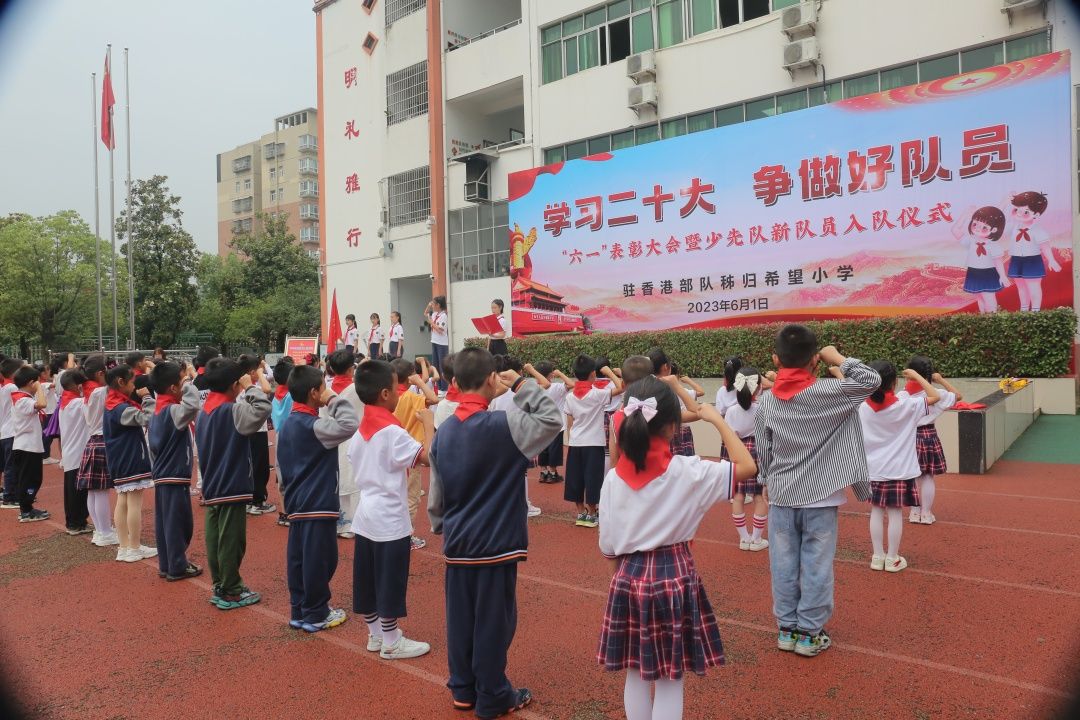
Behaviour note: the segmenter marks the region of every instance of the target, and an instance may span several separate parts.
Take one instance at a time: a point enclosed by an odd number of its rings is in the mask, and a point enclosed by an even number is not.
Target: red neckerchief
[[[203,410],[204,413],[209,414],[222,405],[233,402],[235,400],[225,393],[215,392],[211,391],[208,395],[204,403]]]
[[[1015,240],[1017,242],[1024,241],[1031,242],[1031,240],[1028,228],[1023,228],[1023,227],[1018,230]]]
[[[197,369],[197,375],[203,375],[205,372],[205,367],[201,367]]]
[[[144,375],[144,374],[143,370],[139,369],[134,369],[133,372],[134,376],[138,377],[139,376]]]
[[[275,390],[275,399],[281,401],[288,393],[288,387],[284,384],[279,384]]]
[[[378,326],[372,326],[369,332],[369,336],[368,343],[369,346],[374,344],[374,338],[376,330],[378,330],[381,328]]]
[[[614,435],[617,438],[621,425],[625,419],[625,414],[623,410],[619,409],[612,414],[611,423],[611,430]]]
[[[599,378],[593,382],[593,387],[602,389],[608,386],[612,382],[608,379],[604,378]]]
[[[32,398],[31,394],[21,391],[17,390],[11,394],[11,398],[13,406],[23,397],[28,398]]]
[[[112,388],[108,389],[105,404],[105,410],[111,410],[117,407],[125,404],[129,404],[137,408],[141,406],[131,398],[131,397]]]
[[[489,408],[490,401],[478,394],[472,393],[460,393],[458,401],[458,406],[454,414],[459,420],[463,422],[473,415],[479,412],[485,411]]]
[[[290,413],[300,413],[318,417],[318,410],[304,403],[294,402]]]
[[[93,392],[97,389],[101,387],[101,385],[93,380],[88,379],[82,386],[83,390],[83,397],[88,400],[91,396]]]
[[[81,393],[66,390],[62,391],[62,393],[59,406],[62,411],[71,401],[82,398]]]
[[[986,245],[986,241],[977,241],[976,255],[978,257],[987,255]]]
[[[376,405],[365,405],[364,410],[363,418],[359,426],[358,432],[365,441],[369,441],[374,434],[388,426],[395,425],[399,427],[403,427],[399,419],[390,411],[383,407]]]
[[[631,489],[638,491],[645,487],[651,481],[664,474],[667,470],[672,458],[672,454],[669,441],[657,436],[652,435],[643,470],[638,471],[633,462],[623,453],[617,462],[615,467],[617,474]]]
[[[817,378],[807,370],[802,368],[797,369],[783,368],[778,373],[772,389],[773,394],[781,400],[791,400],[796,395],[814,384]]]
[[[923,387],[917,382],[913,380],[908,380],[905,385],[904,390],[910,394],[910,395],[914,395],[920,392],[924,392]]]
[[[398,395],[402,395],[408,392],[410,385],[406,383],[399,383],[398,388]]]
[[[875,401],[871,398],[867,398],[866,403],[876,412],[883,410],[898,402],[898,399],[895,394],[891,389],[890,391],[885,392],[883,401],[879,403]]]
[[[395,334],[395,328],[399,328],[401,327],[400,323],[396,323],[398,324],[392,324],[390,334],[392,338]]]
[[[574,396],[580,399],[584,397],[594,386],[594,382],[586,380],[577,380],[572,392]]]
[[[163,393],[158,393],[155,404],[154,415],[157,416],[167,408],[172,405],[179,405],[182,399],[171,395]]]
[[[1,376],[0,377],[0,387],[2,387],[10,383],[11,381]]]
[[[345,390],[351,383],[351,377],[347,374],[340,375],[335,375],[331,384],[331,389],[335,394],[339,394]]]
[[[449,402],[459,402],[462,394],[456,384],[451,383],[445,395],[445,399]]]

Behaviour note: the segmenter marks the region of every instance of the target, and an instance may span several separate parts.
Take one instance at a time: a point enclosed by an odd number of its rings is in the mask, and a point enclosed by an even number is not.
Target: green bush
[[[961,314],[808,322],[822,345],[833,344],[843,353],[865,360],[888,359],[902,368],[914,353],[930,356],[945,377],[1053,377],[1068,374],[1078,317],[1070,307],[1034,313]],[[609,334],[538,336],[508,340],[509,352],[530,363],[548,359],[567,372],[577,354],[606,355],[617,367],[627,355],[642,353],[654,346],[661,346],[684,373],[694,377],[722,377],[724,359],[734,354],[761,370],[774,368],[771,358],[774,338],[782,323],[704,330],[655,331]],[[483,338],[470,339],[466,344],[484,346]]]

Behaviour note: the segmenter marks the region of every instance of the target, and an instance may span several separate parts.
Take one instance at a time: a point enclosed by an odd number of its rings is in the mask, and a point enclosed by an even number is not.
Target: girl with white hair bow
[[[732,497],[732,517],[740,538],[740,549],[755,552],[767,549],[768,541],[761,536],[767,523],[768,507],[764,486],[758,485],[756,473],[754,476],[738,482]],[[754,437],[757,408],[757,398],[762,391],[772,386],[771,379],[752,367],[744,366],[736,372],[732,385],[737,402],[726,411],[725,418],[732,429],[739,437],[756,460]],[[744,504],[754,501],[753,528],[752,533],[747,530]],[[722,450],[722,458],[727,459],[727,447]]]

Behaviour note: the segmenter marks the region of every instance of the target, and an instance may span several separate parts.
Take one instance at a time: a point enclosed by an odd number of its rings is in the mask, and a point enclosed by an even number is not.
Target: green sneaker
[[[243,587],[240,593],[235,595],[226,595],[214,596],[218,601],[211,600],[220,610],[229,610],[256,604],[262,599],[259,593],[252,591],[246,587]]]
[[[575,525],[581,527],[589,527],[586,523],[588,518],[589,517],[587,513],[581,513],[577,515]]]
[[[831,645],[831,640],[824,630],[820,630],[816,635],[810,635],[806,633],[798,632],[798,640],[794,649],[796,654],[806,657],[813,657],[827,650]]]
[[[589,514],[586,514],[584,520],[578,522],[577,524],[583,527],[592,528],[598,527],[598,516]]]

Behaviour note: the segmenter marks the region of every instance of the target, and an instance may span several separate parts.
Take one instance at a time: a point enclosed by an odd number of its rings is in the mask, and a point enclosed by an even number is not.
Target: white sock
[[[116,532],[113,523],[108,490],[90,490],[88,494],[87,505],[90,516],[97,532],[105,536]]]
[[[733,514],[732,517],[734,524],[735,524],[741,540],[749,541],[752,538],[746,528],[745,512],[741,514]]]
[[[381,630],[384,646],[393,646],[399,641],[402,636],[402,632],[398,627],[396,618],[380,618]]]
[[[373,637],[382,638],[383,636],[382,630],[379,621],[378,615],[374,613],[368,615],[364,615],[363,618],[369,630],[369,634]]]
[[[884,550],[883,540],[884,532],[884,509],[873,505],[871,508],[869,524],[871,538],[873,546],[873,554],[876,556],[884,556]]]
[[[624,689],[624,704],[627,720],[652,720],[653,712],[651,695],[652,683],[641,679],[638,669],[629,668],[626,673],[626,679]]]
[[[890,507],[886,508],[888,516],[888,542],[889,550],[887,556],[889,558],[895,558],[899,556],[900,543],[903,529],[903,515],[902,508],[896,508]]]
[[[761,539],[767,520],[767,516],[760,516],[755,513],[753,517],[753,524],[752,541],[758,541]]]
[[[655,695],[653,705],[652,720],[681,720],[683,712],[683,680],[662,679],[655,682]]]
[[[525,491],[526,497],[527,506],[532,506],[529,496],[528,487],[529,486],[527,474],[524,479],[525,483],[526,493]]]
[[[928,515],[932,514],[932,507],[935,499],[936,489],[935,477],[931,474],[923,474],[919,479],[919,487],[921,503],[920,509],[923,514]]]

